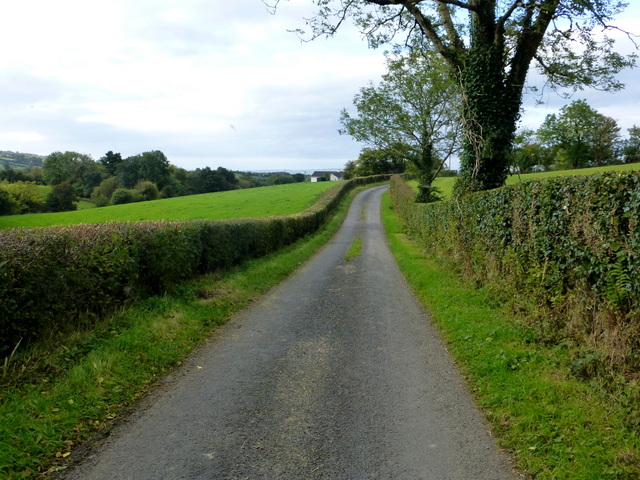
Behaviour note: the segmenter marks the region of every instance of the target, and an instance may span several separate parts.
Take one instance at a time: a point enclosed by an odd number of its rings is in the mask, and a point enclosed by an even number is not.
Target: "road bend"
[[[64,474],[63,479],[128,480],[164,479],[293,480],[318,479],[347,480],[390,479],[405,480],[506,480],[515,478],[507,457],[498,449],[439,336],[401,276],[387,246],[380,219],[380,198],[386,186],[366,190],[355,198],[344,223],[334,238],[295,274],[234,317],[150,396],[131,417],[78,465]],[[361,255],[345,259],[356,238],[362,240]]]

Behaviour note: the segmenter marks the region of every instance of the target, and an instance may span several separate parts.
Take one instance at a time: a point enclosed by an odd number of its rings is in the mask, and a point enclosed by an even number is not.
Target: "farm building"
[[[344,172],[332,171],[315,171],[311,176],[311,182],[326,181],[339,181],[343,180]]]

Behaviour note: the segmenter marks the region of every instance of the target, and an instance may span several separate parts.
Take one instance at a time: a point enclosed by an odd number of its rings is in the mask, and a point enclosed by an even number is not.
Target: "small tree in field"
[[[635,125],[628,129],[629,138],[624,141],[623,151],[624,161],[626,163],[633,163],[640,162],[640,127]]]
[[[77,204],[75,203],[78,199],[75,189],[70,183],[66,182],[53,186],[52,191],[47,196],[45,204],[47,210],[53,212],[72,211],[77,209]]]
[[[403,173],[406,169],[406,159],[395,150],[365,148],[361,152],[357,160],[349,162],[346,166],[344,172],[346,180],[357,176],[366,176],[382,174]]]
[[[112,205],[116,205],[130,203],[134,201],[134,197],[132,191],[127,189],[121,188],[117,188],[113,193],[111,197],[110,202]]]
[[[41,212],[43,207],[42,197],[35,182],[18,181],[18,182],[3,184],[2,188],[7,192],[14,206],[14,213],[18,214],[31,213]]]
[[[156,184],[150,181],[141,181],[136,185],[134,190],[137,194],[143,201],[156,200],[159,196],[159,192],[158,188]]]
[[[565,168],[578,168],[596,166],[614,163],[616,159],[616,145],[618,141],[620,129],[615,120],[600,113],[588,105],[585,100],[577,100],[568,105],[563,107],[558,115],[553,114],[547,115],[546,119],[537,132],[538,139],[554,153],[556,165]]]

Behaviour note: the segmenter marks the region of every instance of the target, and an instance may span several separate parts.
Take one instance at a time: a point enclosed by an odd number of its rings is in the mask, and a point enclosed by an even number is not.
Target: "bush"
[[[103,197],[107,199],[107,202],[111,198],[113,194],[118,187],[117,180],[115,177],[108,177],[101,182],[99,186],[95,188],[91,194],[91,198],[96,204],[96,197]]]
[[[30,213],[34,213],[42,211],[44,206],[42,201],[42,197],[35,182],[18,181],[13,183],[4,184],[2,188],[8,193],[15,206],[15,213],[19,214]]]
[[[91,200],[97,208],[98,207],[102,207],[107,206],[110,204],[110,199],[103,195],[92,195]]]
[[[2,188],[2,185],[0,185],[0,215],[11,215],[17,212],[17,206],[7,191]]]
[[[159,191],[157,186],[154,182],[144,180],[140,182],[136,185],[134,189],[138,197],[140,197],[143,201],[156,200],[159,196]]]
[[[111,197],[110,202],[112,205],[116,205],[130,203],[134,202],[134,196],[131,190],[121,188],[117,188],[113,193]]]
[[[70,183],[66,182],[53,186],[51,191],[47,196],[45,204],[47,210],[53,212],[72,211],[77,209],[76,203],[78,200],[75,189]]]

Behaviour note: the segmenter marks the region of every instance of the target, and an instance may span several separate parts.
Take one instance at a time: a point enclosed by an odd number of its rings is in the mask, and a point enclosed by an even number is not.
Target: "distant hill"
[[[42,167],[44,158],[44,156],[34,154],[8,151],[0,151],[0,170],[5,169],[27,169],[36,166]]]

